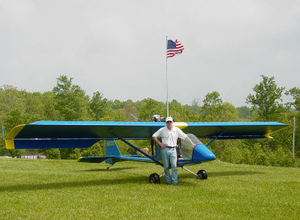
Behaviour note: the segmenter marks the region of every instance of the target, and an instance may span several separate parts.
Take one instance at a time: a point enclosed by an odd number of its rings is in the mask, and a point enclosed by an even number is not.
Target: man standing
[[[164,167],[164,170],[167,184],[171,184],[169,169],[171,165],[172,173],[172,184],[177,185],[178,182],[177,177],[177,155],[176,151],[177,141],[178,137],[182,139],[183,140],[187,139],[194,147],[196,146],[184,132],[178,128],[173,126],[173,118],[171,117],[167,117],[166,120],[166,126],[162,128],[155,132],[152,136],[155,142],[159,143],[158,144],[161,148],[161,154]],[[158,139],[159,136],[162,140],[162,142],[161,143]]]

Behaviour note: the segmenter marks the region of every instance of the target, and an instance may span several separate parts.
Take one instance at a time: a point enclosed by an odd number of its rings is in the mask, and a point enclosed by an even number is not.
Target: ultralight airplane
[[[122,122],[80,121],[38,121],[33,123],[20,125],[13,128],[8,134],[5,139],[5,144],[7,149],[36,149],[59,148],[86,148],[90,147],[100,140],[105,140],[105,155],[93,157],[82,157],[77,160],[80,162],[100,163],[104,161],[108,164],[112,165],[117,162],[124,161],[151,162],[163,166],[160,157],[160,149],[152,140],[152,134],[160,128],[166,125],[164,122]],[[174,122],[174,126],[183,130],[196,145],[194,148],[188,141],[182,141],[180,146],[182,153],[182,158],[177,159],[177,166],[180,167],[201,179],[207,179],[207,174],[205,170],[200,170],[196,173],[186,168],[187,165],[196,164],[217,159],[216,156],[207,148],[211,143],[218,139],[242,139],[265,138],[271,138],[271,134],[288,125],[276,122]],[[142,154],[143,155],[121,155],[115,140],[120,140]],[[152,153],[151,155],[143,151],[136,146],[129,142],[131,140],[151,140],[151,147]],[[160,183],[160,178],[163,174],[152,173],[149,178],[149,183]],[[208,144],[204,145],[198,138],[208,138],[212,140]]]

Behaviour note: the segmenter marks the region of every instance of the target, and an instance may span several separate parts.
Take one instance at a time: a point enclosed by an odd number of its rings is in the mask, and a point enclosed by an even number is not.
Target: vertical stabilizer
[[[121,154],[116,143],[114,139],[105,139],[105,155],[106,157],[113,156],[120,156]]]

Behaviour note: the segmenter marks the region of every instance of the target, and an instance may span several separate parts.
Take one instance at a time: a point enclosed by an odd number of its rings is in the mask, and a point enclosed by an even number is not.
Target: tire
[[[158,174],[156,173],[152,173],[149,177],[149,183],[154,184],[159,184],[160,182],[160,178]]]
[[[203,179],[207,179],[207,172],[204,170],[200,170],[197,172],[198,178]]]

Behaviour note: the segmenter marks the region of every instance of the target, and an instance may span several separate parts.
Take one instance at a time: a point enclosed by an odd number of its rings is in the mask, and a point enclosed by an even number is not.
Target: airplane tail
[[[120,161],[121,152],[120,152],[118,147],[114,139],[106,139],[105,142],[105,157],[108,159],[105,159],[105,162],[112,165],[117,162]]]
[[[105,142],[105,156],[107,157],[116,156],[118,156],[116,157],[121,156],[121,152],[120,152],[118,147],[114,139],[106,139]]]
[[[149,158],[145,158],[140,155],[122,155],[114,139],[105,139],[105,155],[103,156],[84,157],[80,157],[78,160],[78,162],[79,162],[100,163],[104,161],[108,164],[112,165],[116,163],[116,162],[125,161],[131,161],[144,162],[148,162],[153,163],[153,160]]]
[[[121,160],[121,153],[114,139],[105,139],[105,154],[104,156],[88,157],[81,157],[77,160],[80,162],[83,162],[98,163],[105,161],[107,164],[111,164],[112,165],[117,162]]]

